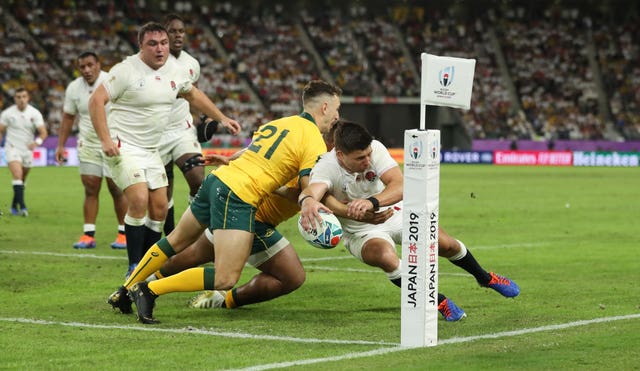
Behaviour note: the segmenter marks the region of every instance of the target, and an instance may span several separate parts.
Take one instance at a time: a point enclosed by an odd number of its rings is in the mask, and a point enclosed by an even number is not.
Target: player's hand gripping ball
[[[298,219],[298,228],[301,235],[310,245],[322,249],[331,249],[338,245],[341,239],[343,233],[341,224],[335,215],[327,213],[321,211],[320,214],[322,218],[322,224],[318,226],[318,222],[316,220],[316,228],[309,231],[304,230],[302,226],[300,216]]]

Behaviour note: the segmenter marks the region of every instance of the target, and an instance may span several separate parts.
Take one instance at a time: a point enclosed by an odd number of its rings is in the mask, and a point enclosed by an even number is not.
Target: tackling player
[[[139,319],[142,323],[151,324],[159,322],[153,318],[153,306],[158,295],[179,291],[224,290],[230,289],[235,285],[250,254],[255,232],[255,218],[256,208],[263,199],[295,177],[300,177],[301,189],[306,186],[310,170],[317,159],[326,149],[321,133],[327,132],[332,124],[339,119],[340,89],[323,81],[313,80],[304,87],[302,98],[304,112],[300,114],[272,121],[260,127],[254,135],[253,141],[242,155],[228,165],[216,169],[205,180],[194,201],[184,214],[173,232],[153,246],[143,258],[142,262],[125,283],[109,300],[112,304],[124,298],[124,293],[130,288],[129,297],[135,301]],[[209,228],[213,233],[215,253],[215,267],[192,268],[175,275],[148,283],[140,282],[160,268],[167,259],[186,248],[200,237],[205,228]]]

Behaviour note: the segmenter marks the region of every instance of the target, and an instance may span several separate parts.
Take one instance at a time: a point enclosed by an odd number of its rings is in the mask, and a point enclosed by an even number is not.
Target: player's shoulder
[[[183,62],[183,61],[189,64],[197,64],[199,67],[199,61],[189,53],[187,51],[183,50],[182,50],[180,54],[179,61]]]
[[[79,90],[83,83],[83,79],[84,80],[82,76],[80,76],[71,81],[68,85],[66,90],[67,94],[78,91]]]
[[[386,146],[381,142],[376,139],[373,139],[371,143],[371,146],[373,150],[383,150],[387,151],[388,150]]]

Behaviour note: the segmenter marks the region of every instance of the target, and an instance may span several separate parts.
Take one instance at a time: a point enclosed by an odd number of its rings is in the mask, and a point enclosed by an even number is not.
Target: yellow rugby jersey
[[[265,197],[290,180],[308,174],[320,155],[326,152],[326,146],[321,134],[311,115],[303,112],[299,115],[287,117],[272,121],[261,126],[255,133],[251,143],[240,157],[224,166],[212,171],[223,182],[242,200],[257,207]]]
[[[282,222],[297,214],[300,209],[296,202],[273,193],[263,199],[257,210],[255,218],[260,221],[271,225],[275,227]],[[286,185],[287,187],[296,188],[298,187],[298,178],[295,178]]]

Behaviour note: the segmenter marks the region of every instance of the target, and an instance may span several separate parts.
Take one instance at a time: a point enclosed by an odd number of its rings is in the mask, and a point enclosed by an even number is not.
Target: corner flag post
[[[475,65],[475,59],[443,57],[422,53],[420,113],[420,129],[405,130],[404,142],[403,230],[402,245],[401,333],[401,345],[408,347],[436,346],[438,337],[438,236],[439,214],[440,142],[440,130],[426,130],[426,104],[469,109]]]

